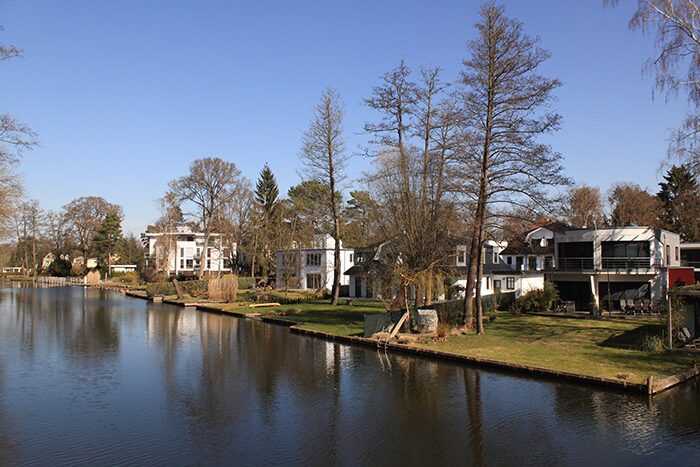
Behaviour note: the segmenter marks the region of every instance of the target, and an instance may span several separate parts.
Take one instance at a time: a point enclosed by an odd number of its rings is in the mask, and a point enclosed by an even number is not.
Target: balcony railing
[[[602,257],[602,270],[620,270],[643,269],[648,269],[659,265],[651,263],[652,259],[649,257]]]
[[[556,264],[557,270],[566,271],[572,271],[591,270],[594,268],[594,264],[593,257],[567,257],[563,258],[557,258]]]
[[[689,260],[681,259],[681,266],[697,268],[700,268],[700,261],[694,260]]]

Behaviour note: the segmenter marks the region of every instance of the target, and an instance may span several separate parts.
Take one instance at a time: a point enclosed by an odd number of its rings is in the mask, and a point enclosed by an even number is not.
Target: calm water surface
[[[0,289],[0,464],[84,465],[122,464],[349,465],[520,465],[524,464],[581,465],[700,464],[700,388],[696,382],[655,398],[652,404],[643,397],[480,370],[463,366],[345,346],[290,334],[287,328],[137,300],[102,291],[76,288],[24,289]]]

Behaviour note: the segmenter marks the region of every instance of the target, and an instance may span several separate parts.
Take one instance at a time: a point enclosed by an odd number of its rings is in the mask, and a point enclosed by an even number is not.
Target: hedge
[[[239,276],[238,281],[239,290],[242,289],[251,289],[255,288],[256,284],[262,279],[259,277],[254,277],[246,276],[248,277]]]
[[[172,282],[155,282],[146,284],[146,292],[149,297],[156,296],[176,295],[176,291]],[[202,294],[207,292],[208,288],[208,280],[191,280],[189,281],[185,281],[179,282],[181,288],[183,292],[191,295],[196,294]]]
[[[439,322],[447,324],[459,324],[463,318],[463,312],[464,302],[463,297],[459,299],[436,303],[428,307],[436,310],[438,314],[438,318]],[[509,308],[515,300],[515,293],[512,292],[488,295],[482,297],[482,307],[485,312],[494,308],[503,310]]]

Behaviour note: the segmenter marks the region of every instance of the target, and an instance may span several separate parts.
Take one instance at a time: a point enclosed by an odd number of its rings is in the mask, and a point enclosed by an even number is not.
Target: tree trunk
[[[207,251],[209,246],[210,238],[211,234],[208,227],[206,228],[205,233],[203,248],[200,254],[200,265],[198,273],[198,279],[202,279],[205,269],[206,264],[205,260],[207,256]]]

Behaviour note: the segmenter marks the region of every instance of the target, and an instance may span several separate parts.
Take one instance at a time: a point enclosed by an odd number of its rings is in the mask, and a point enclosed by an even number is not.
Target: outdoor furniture
[[[687,327],[683,326],[679,332],[679,340],[683,343],[685,348],[697,348],[697,345],[700,344],[700,338],[696,338],[692,336],[692,335]]]
[[[634,300],[633,303],[633,307],[635,315],[638,312],[642,314],[643,314],[643,312],[641,300]]]
[[[630,300],[622,299],[620,299],[620,305],[624,314],[628,315],[634,313],[634,309],[633,305]]]
[[[651,305],[651,301],[648,299],[643,299],[642,302],[642,311],[651,314],[652,310]]]

